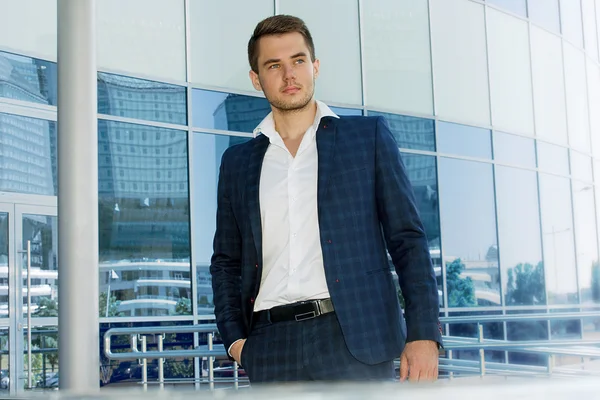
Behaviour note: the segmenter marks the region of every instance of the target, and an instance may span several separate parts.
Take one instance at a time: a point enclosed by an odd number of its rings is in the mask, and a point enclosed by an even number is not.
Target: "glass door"
[[[57,211],[55,206],[0,203],[0,398],[3,392],[14,395],[30,390],[39,390],[52,389],[58,387],[58,278]]]

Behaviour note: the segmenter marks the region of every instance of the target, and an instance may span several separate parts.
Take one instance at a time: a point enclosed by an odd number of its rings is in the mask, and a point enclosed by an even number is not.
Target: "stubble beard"
[[[265,94],[265,96],[273,108],[277,109],[281,113],[296,113],[301,111],[307,108],[310,104],[314,96],[314,79],[313,84],[310,89],[303,98],[299,99],[295,101],[286,101],[281,99],[275,98],[271,98]]]

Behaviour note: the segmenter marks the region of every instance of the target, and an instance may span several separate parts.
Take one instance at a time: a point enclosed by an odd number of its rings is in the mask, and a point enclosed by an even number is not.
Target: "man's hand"
[[[438,346],[436,342],[428,340],[420,340],[407,343],[400,359],[400,381],[403,382],[408,378],[409,382],[432,382],[438,379],[438,368],[439,358]]]
[[[241,339],[233,344],[230,350],[230,354],[235,360],[238,364],[241,364],[241,356],[243,347],[246,341],[246,339]]]

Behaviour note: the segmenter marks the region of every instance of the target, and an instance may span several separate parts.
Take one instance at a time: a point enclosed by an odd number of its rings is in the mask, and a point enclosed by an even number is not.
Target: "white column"
[[[96,31],[96,0],[58,0],[58,182],[59,284],[59,348],[60,388],[71,393],[89,393],[99,390],[99,321],[98,232],[97,102]]]

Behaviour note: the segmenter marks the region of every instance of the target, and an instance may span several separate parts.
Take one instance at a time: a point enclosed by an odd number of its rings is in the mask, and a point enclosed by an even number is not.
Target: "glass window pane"
[[[589,182],[593,182],[592,169],[592,165],[590,157],[574,151],[571,151],[570,154],[571,170],[571,174],[573,178],[583,180]]]
[[[194,171],[194,186],[192,209],[193,214],[194,240],[193,249],[197,270],[198,314],[209,315],[213,313],[213,306],[212,279],[209,269],[213,248],[213,242],[216,225],[215,217],[217,208],[217,187],[221,158],[226,149],[233,145],[250,140],[250,138],[200,133],[194,133],[192,149],[192,167]]]
[[[562,147],[538,141],[537,144],[537,153],[538,167],[543,171],[566,175],[569,175],[569,163],[568,150]]]
[[[573,304],[578,302],[577,279],[575,264],[575,252],[573,236],[573,229],[570,179],[539,173],[539,182],[544,262],[547,287],[548,304]]]
[[[576,243],[576,257],[581,298],[581,302],[585,304],[591,304],[595,301],[600,303],[600,299],[594,299],[592,291],[596,272],[594,268],[598,268],[598,246],[596,226],[596,211],[594,203],[594,189],[591,184],[572,180],[575,235]]]
[[[590,318],[585,318],[582,320],[583,324],[583,331],[582,338],[585,340],[598,340],[600,337],[600,317],[594,317]],[[598,285],[593,293],[598,293],[595,301],[599,303],[600,293],[600,283]],[[599,279],[595,282],[600,282],[600,271],[599,267],[595,267],[597,279]],[[600,311],[599,309],[595,311]]]
[[[528,5],[529,17],[533,23],[537,24],[553,32],[560,34],[560,19],[559,0],[528,0]]]
[[[98,73],[98,113],[175,124],[187,125],[187,103],[186,88],[159,82],[137,79],[124,76],[104,73]]]
[[[59,369],[58,336],[58,326],[33,326],[31,338],[32,342],[32,374],[35,377],[33,383],[36,389],[57,390],[59,386]],[[27,364],[27,354],[25,352],[22,375],[27,380],[28,367]],[[24,350],[27,351],[27,335],[26,330],[20,331],[23,336]]]
[[[532,25],[531,30],[531,41],[533,82],[535,107],[536,136],[564,145],[568,144],[567,131],[567,123],[564,76],[562,57],[562,46],[560,38]]]
[[[290,0],[279,0],[279,13],[297,16],[303,19],[311,32],[316,48],[316,57],[321,60],[319,76],[316,86],[315,97],[321,100],[349,104],[362,105],[361,74],[360,51],[359,47],[360,42],[357,1],[339,0],[306,0],[302,1]],[[384,61],[381,57],[378,61]],[[335,18],[330,17],[335,14]]]
[[[474,323],[454,323],[449,325],[449,335],[453,336],[469,338],[479,338],[479,333],[478,324]],[[491,323],[485,323],[481,324],[483,331],[483,336],[484,340],[504,340],[504,328],[502,322],[493,322]],[[452,354],[452,359],[479,361],[480,355],[478,350],[454,350]],[[505,353],[502,351],[492,351],[485,351],[485,360],[488,362],[505,362]],[[450,313],[450,317],[465,317],[477,315],[485,316],[498,315],[498,312],[470,312],[454,313]]]
[[[507,322],[507,339],[511,341],[526,341],[549,340],[548,321],[524,321],[522,322]],[[527,353],[509,352],[508,357],[508,363],[515,364],[541,366],[547,365],[547,356],[543,355]]]
[[[583,19],[584,39],[586,52],[594,59],[597,60],[599,59],[598,48],[598,40],[596,28],[595,7],[594,0],[582,0],[582,13]]]
[[[0,213],[0,268],[3,272],[0,276],[0,286],[7,288],[0,293],[0,318],[7,318],[9,315],[9,297],[8,293],[9,281],[10,276],[8,263],[9,261],[9,217],[7,213]],[[2,334],[0,330],[0,345],[4,345],[1,340],[2,338]],[[0,347],[0,352],[3,348],[5,347]]]
[[[124,71],[140,75],[182,81],[186,81],[185,40],[185,21],[184,2],[180,1],[160,0],[130,0],[126,2],[119,0],[104,0],[97,3],[97,56],[99,68],[117,71]]]
[[[560,0],[560,5],[562,29],[563,37],[572,43],[579,47],[583,47],[583,38],[582,13],[581,4],[579,0]]]
[[[489,4],[493,4],[499,7],[518,15],[523,17],[527,17],[527,9],[526,0],[487,0]]]
[[[361,109],[342,108],[338,107],[330,107],[330,108],[333,112],[339,116],[359,116],[363,115],[363,113]]]
[[[426,1],[403,2],[392,0],[362,2],[362,22],[364,30],[363,57],[367,90],[366,104],[371,107],[376,107],[401,112],[411,112],[425,114],[433,114],[432,86],[428,8]]]
[[[193,126],[197,128],[214,129],[234,131],[251,133],[271,111],[268,101],[264,98],[219,92],[200,90],[195,89],[192,94],[193,118]]]
[[[32,317],[58,317],[58,245],[57,240],[58,224],[57,217],[42,215],[22,215],[22,236],[21,243],[22,249],[27,249],[27,243],[30,242],[31,251]],[[23,304],[27,305],[27,268],[23,268],[22,272],[23,280]],[[27,265],[27,254],[23,252],[22,257],[23,265]],[[25,306],[24,314],[28,313]],[[37,289],[33,293],[33,288]]]
[[[582,151],[589,151],[590,147],[589,131],[588,108],[586,89],[586,81],[585,58],[584,54],[565,42],[564,47],[565,79],[566,87],[567,111],[569,144],[573,147]]]
[[[533,119],[532,88],[530,62],[528,28],[527,22],[518,19],[496,10],[489,9],[487,14],[490,67],[490,81],[492,104],[492,120],[495,127],[510,132],[533,134]]]
[[[600,68],[596,65],[588,60],[587,63],[587,71],[589,104],[590,126],[591,140],[592,150],[595,157],[600,157],[600,112],[596,111],[600,109]]]
[[[435,156],[429,156],[403,153],[402,157],[406,170],[407,174],[412,185],[419,213],[424,226],[428,240],[429,248],[438,284],[438,291],[440,296],[439,303],[443,307],[441,260],[440,247],[440,228],[437,179],[436,160]],[[398,280],[394,280],[397,285]]]
[[[45,120],[0,113],[0,143],[2,143],[2,150],[0,154],[0,191],[56,196],[57,192],[57,127],[55,122]],[[28,160],[25,169],[23,166],[24,160]]]
[[[501,306],[500,291],[500,280],[498,264],[498,256],[492,165],[488,164],[452,159],[441,157],[440,162],[440,175],[439,179],[441,204],[442,232],[448,301],[448,307]]]
[[[99,139],[99,212],[100,290],[101,316],[142,316],[187,314],[192,308],[188,307],[191,297],[190,274],[190,262],[187,133],[181,131],[100,120],[98,125]]]
[[[438,132],[437,138],[438,140],[438,151],[442,153],[455,154],[472,157],[487,158],[491,159],[492,155],[490,132],[489,130],[462,125],[444,122],[438,122],[437,126]]]
[[[52,105],[57,105],[57,68],[56,63],[4,52],[0,52],[0,67],[3,71],[0,80],[0,97],[16,100]]]
[[[436,111],[440,117],[468,123],[490,125],[490,112],[485,31],[484,7],[473,2],[461,0],[431,0],[431,24],[433,52],[435,56],[434,71],[436,102]]]
[[[581,339],[582,335],[582,325],[580,319],[576,319],[572,320],[550,320],[550,336],[551,340],[572,340]],[[565,356],[558,356],[555,361],[557,365],[565,364],[569,365],[573,365],[573,357]],[[549,312],[560,312],[575,313],[579,312],[579,309],[562,309],[560,310],[552,310]]]
[[[386,113],[372,111],[368,111],[368,116],[384,116],[397,143],[400,148],[435,151],[435,135],[434,120]]]
[[[230,89],[255,91],[247,74],[250,68],[247,56],[247,48],[248,42],[258,22],[274,14],[274,4],[272,0],[255,0],[251,1],[241,0],[226,1],[198,0],[190,2],[189,8],[190,16],[191,47],[191,82]]]
[[[0,16],[0,47],[19,50],[26,54],[35,54],[52,61],[56,61],[57,55],[56,45],[57,41],[57,1],[33,0],[25,2],[21,0],[8,0],[2,2],[2,12]]]
[[[507,134],[500,132],[494,132],[494,159],[499,162],[509,164],[532,168],[536,168],[535,144],[533,139]]]
[[[536,172],[501,166],[496,166],[496,193],[501,266],[503,279],[503,290],[506,306],[541,305],[546,304],[545,282],[540,233],[540,227],[537,184],[537,176]],[[515,196],[515,188],[518,188],[518,196]]]

